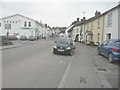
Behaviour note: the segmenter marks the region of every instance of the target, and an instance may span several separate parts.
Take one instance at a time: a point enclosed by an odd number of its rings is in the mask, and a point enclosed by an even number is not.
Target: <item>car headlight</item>
[[[72,48],[68,47],[65,49],[68,50]]]
[[[52,48],[57,48],[54,44],[54,47]]]

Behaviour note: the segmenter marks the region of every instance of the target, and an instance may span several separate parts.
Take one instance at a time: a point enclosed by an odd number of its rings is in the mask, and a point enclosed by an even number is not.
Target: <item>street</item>
[[[21,45],[22,46],[16,48],[8,49],[2,51],[2,88],[117,88],[118,86],[118,67],[117,63],[112,64],[108,62],[108,61],[105,57],[97,55],[97,47],[88,46],[78,42],[76,44],[76,48],[75,52],[73,56],[65,55],[61,55],[53,54],[52,51],[54,43],[54,39],[46,39],[48,40],[30,41],[15,41],[15,43],[20,43]]]

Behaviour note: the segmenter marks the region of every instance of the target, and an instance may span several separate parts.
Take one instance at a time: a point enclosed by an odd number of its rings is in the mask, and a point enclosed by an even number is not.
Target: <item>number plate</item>
[[[63,51],[65,50],[58,49],[58,51],[64,52]]]

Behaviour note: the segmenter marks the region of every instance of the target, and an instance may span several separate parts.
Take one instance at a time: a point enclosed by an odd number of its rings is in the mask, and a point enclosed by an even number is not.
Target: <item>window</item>
[[[7,22],[8,24],[8,21]]]
[[[14,21],[13,22],[14,24]]]
[[[98,18],[98,28],[100,28],[100,18]]]
[[[11,24],[11,21],[10,22]]]
[[[24,27],[28,26],[27,25],[27,22],[24,22]]]
[[[98,43],[100,40],[100,34],[98,32]]]
[[[4,22],[5,24],[5,21]]]
[[[107,35],[107,39],[111,39],[111,33],[108,33]]]
[[[31,27],[31,23],[30,21],[28,26]]]
[[[111,27],[112,25],[112,13],[109,13],[107,17],[108,18],[107,23],[107,27]]]
[[[107,45],[108,41],[107,40],[103,42],[102,45]]]
[[[1,28],[1,24],[0,22],[0,26]]]
[[[17,21],[16,22],[17,24]]]
[[[87,30],[89,30],[89,24],[87,24]]]
[[[113,41],[108,41],[107,44],[107,46],[111,46],[112,42]]]
[[[93,29],[93,22],[91,22],[91,29]]]
[[[19,21],[20,23],[20,20]]]
[[[78,32],[78,27],[77,29],[77,34]]]

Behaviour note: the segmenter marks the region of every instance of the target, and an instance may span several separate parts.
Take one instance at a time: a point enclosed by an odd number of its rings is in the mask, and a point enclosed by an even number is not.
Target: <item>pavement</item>
[[[0,50],[4,50],[14,48],[20,47],[22,45],[19,43],[13,43],[13,45],[10,45],[0,46]]]
[[[95,66],[95,60],[93,55],[89,52],[88,51],[88,50],[84,48],[86,48],[90,49],[91,47],[85,45],[81,45],[77,44],[77,48],[76,53],[78,53],[78,55],[76,55],[72,58],[74,58],[69,65],[60,83],[58,88],[112,88],[112,87],[107,80],[104,75],[100,73],[98,75],[97,70]],[[81,57],[78,56],[80,55]],[[85,54],[87,55],[84,55]]]

